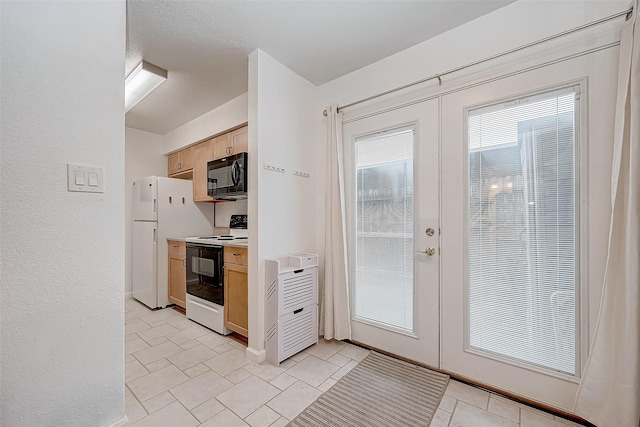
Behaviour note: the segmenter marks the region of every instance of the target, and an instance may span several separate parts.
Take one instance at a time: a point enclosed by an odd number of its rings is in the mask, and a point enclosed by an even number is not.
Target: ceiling
[[[160,134],[164,134],[246,92],[248,87],[248,54],[259,48],[312,83],[320,85],[449,30],[506,5],[513,1],[452,0],[392,1],[270,1],[225,1],[127,0],[127,29],[126,76],[143,59],[168,71],[168,80],[126,114],[126,126]]]

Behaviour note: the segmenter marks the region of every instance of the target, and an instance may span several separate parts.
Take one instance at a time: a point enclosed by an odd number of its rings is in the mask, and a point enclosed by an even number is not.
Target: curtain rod
[[[549,41],[613,20],[626,15],[626,21],[630,18],[633,12],[633,6],[626,10],[609,16],[565,31],[512,49],[486,58],[457,67],[405,85],[365,98],[359,100],[342,106],[338,106],[337,109],[339,111],[349,107],[369,101],[425,82],[437,79],[440,86],[442,83],[441,77],[455,72],[499,58]],[[326,108],[322,113],[325,117],[328,115]]]

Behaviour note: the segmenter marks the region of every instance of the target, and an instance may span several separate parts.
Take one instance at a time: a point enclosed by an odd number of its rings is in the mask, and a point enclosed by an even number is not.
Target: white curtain
[[[342,340],[351,338],[348,271],[346,241],[345,205],[342,127],[342,113],[338,112],[337,105],[327,108],[327,172],[325,201],[325,247],[324,286],[321,300],[320,333],[327,340],[333,339]]]
[[[633,16],[625,23],[621,38],[614,139],[614,150],[612,170],[612,208],[609,241],[609,249],[599,316],[594,339],[577,396],[575,411],[578,415],[599,426],[636,427],[640,424],[640,193],[640,25],[636,26],[639,0],[633,0]]]

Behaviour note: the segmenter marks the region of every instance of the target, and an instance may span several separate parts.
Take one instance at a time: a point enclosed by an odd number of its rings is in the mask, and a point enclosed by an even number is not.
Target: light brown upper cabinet
[[[214,158],[217,159],[230,155],[248,151],[248,126],[243,127],[219,136],[214,139]]]
[[[226,133],[213,139],[213,151],[214,159],[222,158],[230,154],[230,133]]]
[[[238,129],[231,132],[230,133],[232,152],[231,154],[234,154],[242,152],[248,152],[248,126],[243,127]]]
[[[200,201],[211,201],[213,199],[207,195],[207,163],[214,159],[214,146],[216,138],[199,143],[194,147],[193,162],[193,200],[197,202]]]
[[[177,152],[173,153],[168,156],[168,174],[170,177],[173,176],[185,174],[189,172],[193,169],[194,161],[194,147],[189,147],[184,149]]]

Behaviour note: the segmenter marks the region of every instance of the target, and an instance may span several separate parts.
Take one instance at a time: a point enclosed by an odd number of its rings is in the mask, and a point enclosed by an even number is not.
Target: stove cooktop
[[[239,236],[223,235],[221,236],[211,236],[197,237],[194,239],[218,240],[246,240],[249,238],[245,236]]]

